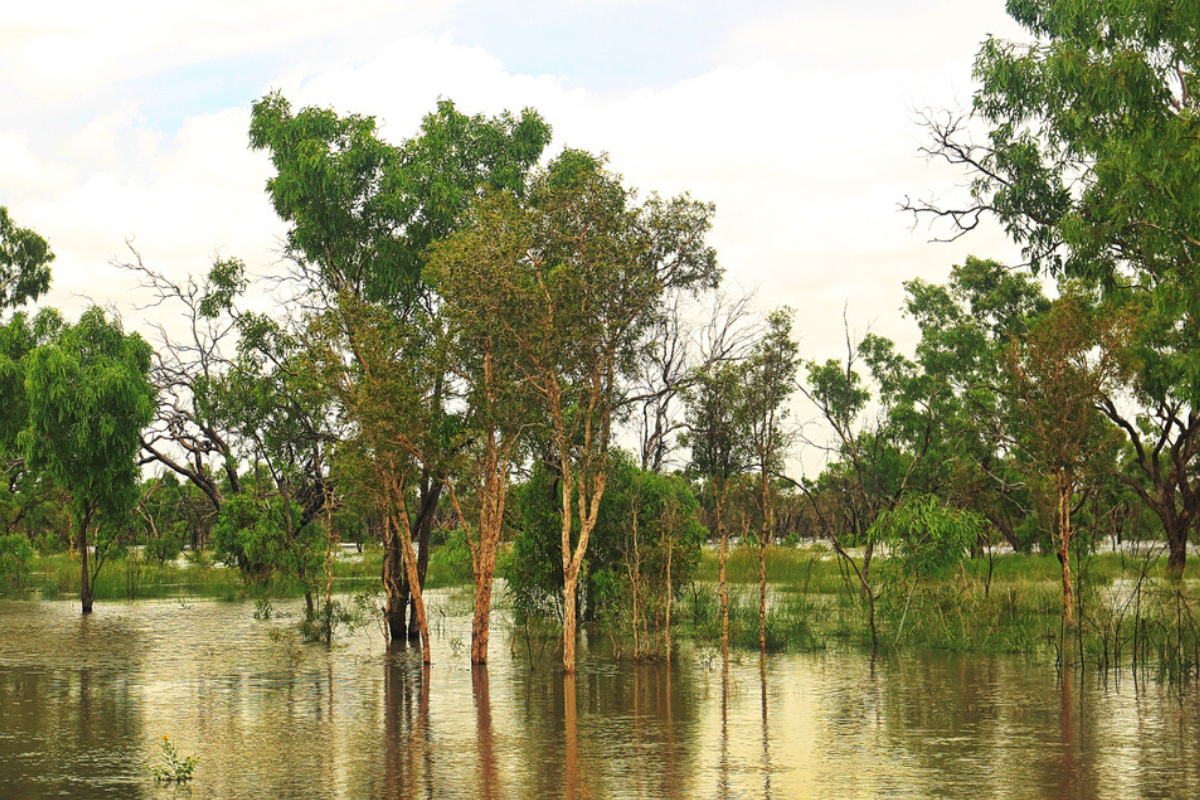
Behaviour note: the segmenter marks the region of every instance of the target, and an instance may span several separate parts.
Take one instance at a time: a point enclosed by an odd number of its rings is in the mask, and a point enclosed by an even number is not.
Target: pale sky
[[[375,116],[391,140],[407,139],[441,96],[469,114],[535,107],[555,129],[550,154],[568,146],[608,152],[611,168],[644,192],[687,193],[718,207],[712,237],[729,284],[757,290],[762,311],[784,303],[797,309],[796,336],[807,359],[843,356],[843,309],[854,331],[875,330],[911,350],[916,329],[901,317],[902,281],[917,276],[940,282],[968,253],[1015,261],[1014,250],[995,229],[950,244],[930,244],[931,232],[896,209],[905,196],[946,195],[963,176],[926,163],[917,150],[925,140],[916,120],[919,109],[967,108],[971,99],[971,60],[987,34],[1022,39],[999,0],[812,0],[728,2],[721,0],[424,0],[112,0],[106,3],[44,0],[36,3],[5,2],[0,12],[0,200],[17,224],[39,230],[57,253],[50,303],[74,318],[89,299],[121,309],[129,327],[140,327],[128,276],[108,265],[133,240],[147,265],[174,276],[205,272],[215,254],[241,257],[259,275],[280,271],[276,246],[283,230],[263,190],[271,169],[265,156],[246,147],[250,104],[273,88],[281,89],[294,106],[315,105]]]

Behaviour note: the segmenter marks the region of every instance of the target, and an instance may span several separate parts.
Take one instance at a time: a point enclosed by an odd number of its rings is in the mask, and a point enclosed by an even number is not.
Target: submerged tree
[[[745,366],[745,413],[746,435],[753,467],[758,473],[758,501],[760,516],[759,543],[759,635],[761,653],[766,653],[766,553],[774,535],[775,523],[775,504],[772,488],[773,478],[781,472],[790,437],[784,425],[788,412],[786,403],[795,389],[795,378],[798,365],[797,346],[791,337],[793,311],[784,307],[768,315],[766,332],[752,349]]]
[[[1068,294],[1058,299],[1047,315],[1024,338],[1013,342],[1005,355],[1005,365],[1016,404],[1012,434],[1022,459],[1041,472],[1050,484],[1054,505],[1053,532],[1061,567],[1064,623],[1070,628],[1074,622],[1070,558],[1073,529],[1071,522],[1075,498],[1089,476],[1103,469],[1104,459],[1112,456],[1107,447],[1116,432],[1096,407],[1118,373],[1119,365],[1113,360],[1113,348],[1104,346],[1098,321],[1083,305],[1078,296]]]
[[[687,393],[687,430],[683,438],[691,451],[690,470],[707,480],[713,504],[715,534],[718,539],[718,593],[721,607],[722,653],[728,656],[729,622],[729,598],[726,570],[729,540],[726,519],[726,506],[730,482],[745,471],[751,463],[752,449],[747,436],[745,386],[746,369],[743,362],[710,364],[699,373]]]

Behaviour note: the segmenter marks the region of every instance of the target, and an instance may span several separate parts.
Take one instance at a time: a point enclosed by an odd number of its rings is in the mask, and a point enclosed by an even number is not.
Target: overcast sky
[[[0,198],[17,224],[39,230],[57,253],[50,303],[75,316],[87,299],[121,308],[130,327],[138,327],[126,276],[109,266],[132,239],[148,265],[172,275],[205,272],[215,254],[241,257],[260,275],[279,270],[277,246],[282,230],[263,191],[270,169],[265,155],[246,149],[251,102],[277,87],[295,106],[316,105],[376,116],[389,140],[406,139],[442,96],[472,115],[534,106],[555,129],[551,153],[565,146],[608,152],[611,166],[633,186],[667,195],[684,192],[717,205],[713,240],[730,284],[758,290],[760,309],[788,303],[797,310],[796,336],[806,357],[823,359],[843,354],[842,309],[858,334],[870,327],[912,349],[913,327],[901,317],[902,281],[918,275],[938,282],[968,253],[1013,260],[1013,250],[996,231],[983,231],[952,245],[927,243],[932,234],[896,209],[905,195],[945,194],[962,177],[927,164],[917,152],[925,137],[915,120],[920,109],[966,108],[971,100],[971,60],[985,36],[1022,37],[997,0],[814,0],[727,2],[720,0],[421,0],[111,0],[105,3],[45,0],[4,4],[0,17]]]

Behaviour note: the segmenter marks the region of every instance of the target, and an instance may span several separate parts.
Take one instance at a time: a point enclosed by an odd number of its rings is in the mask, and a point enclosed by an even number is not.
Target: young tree
[[[1089,476],[1099,471],[1114,431],[1096,407],[1120,368],[1112,356],[1113,348],[1103,346],[1101,330],[1078,296],[1067,294],[1057,300],[1047,315],[1022,339],[1013,341],[1004,357],[1018,416],[1012,426],[1014,443],[1020,448],[1020,457],[1048,479],[1055,505],[1053,528],[1062,574],[1064,624],[1069,628],[1074,624],[1070,552],[1074,499]]]
[[[718,561],[718,589],[722,618],[722,652],[727,658],[729,631],[729,603],[726,567],[728,552],[728,534],[725,513],[730,481],[747,469],[751,461],[751,447],[746,435],[745,386],[746,368],[744,362],[712,363],[699,373],[687,393],[687,430],[683,438],[691,451],[691,469],[708,481],[713,503],[715,533],[719,540]]]
[[[772,488],[772,479],[781,472],[790,436],[783,426],[788,414],[786,403],[795,389],[798,347],[791,337],[793,311],[787,307],[773,311],[768,317],[766,332],[753,348],[746,363],[745,418],[748,442],[754,468],[758,474],[758,501],[760,514],[759,545],[760,606],[759,613],[760,650],[766,653],[766,551],[771,542],[775,527],[775,506]]]
[[[18,438],[31,468],[39,470],[71,495],[81,569],[81,602],[83,614],[92,612],[92,580],[103,564],[105,543],[97,539],[97,528],[123,526],[138,497],[139,478],[137,456],[140,432],[153,418],[154,390],[148,378],[151,362],[150,348],[137,333],[125,335],[118,319],[109,320],[101,309],[94,307],[84,313],[77,324],[64,328],[56,339],[28,353],[25,383],[28,403],[28,423]],[[89,545],[97,544],[97,560],[89,571]]]
[[[535,424],[527,408],[531,398],[520,370],[516,368],[521,343],[498,320],[521,314],[523,309],[510,306],[513,296],[485,288],[506,277],[496,269],[521,257],[522,232],[496,224],[500,237],[493,241],[493,249],[504,254],[495,259],[477,259],[463,240],[435,248],[427,272],[444,301],[443,318],[448,328],[444,332],[453,371],[466,387],[467,411],[461,436],[468,442],[461,448],[457,474],[449,483],[452,503],[470,548],[475,585],[471,656],[473,664],[487,663],[492,591],[511,473],[519,458],[523,435]],[[467,487],[476,509],[474,525],[464,511],[460,487]]]

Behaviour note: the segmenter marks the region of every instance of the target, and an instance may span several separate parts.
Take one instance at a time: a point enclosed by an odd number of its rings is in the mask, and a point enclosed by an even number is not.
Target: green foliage
[[[697,519],[698,506],[687,484],[679,476],[665,476],[639,469],[627,454],[617,452],[584,565],[585,578],[581,582],[586,617],[598,619],[604,609],[612,622],[627,615],[633,591],[630,572],[636,558],[636,571],[660,600],[676,596],[692,579],[699,565],[701,548],[706,532]],[[515,507],[521,518],[520,530],[501,562],[501,574],[505,577],[516,618],[556,618],[560,616],[563,581],[561,546],[561,493],[555,472],[543,465],[536,468],[528,481],[517,488]],[[666,556],[671,556],[671,586],[665,584]],[[636,549],[633,540],[635,514],[637,535]]]
[[[427,586],[434,587],[441,585],[462,585],[471,583],[473,573],[470,553],[465,535],[462,531],[456,529],[447,534],[443,543],[433,548],[429,560],[429,571],[427,579]]]
[[[12,222],[6,207],[0,205],[0,311],[6,308],[19,306],[30,300],[34,300],[49,289],[51,275],[49,266],[55,257],[45,239],[32,230],[18,227]]]
[[[331,598],[323,598],[311,614],[307,613],[298,626],[304,641],[330,644],[338,630],[345,630],[350,633],[366,624],[368,620],[362,604],[347,603]]]
[[[159,536],[150,538],[145,545],[145,557],[151,561],[162,564],[174,561],[180,555],[182,548],[181,533],[187,523],[180,521],[175,524],[171,530],[165,531]]]
[[[213,545],[220,559],[230,566],[236,566],[245,577],[254,581],[264,581],[274,570],[278,570],[309,590],[313,589],[325,561],[326,536],[320,526],[312,523],[300,526],[300,508],[280,495],[273,495],[261,500],[248,494],[238,494],[226,499],[213,530]]]
[[[882,514],[868,533],[875,542],[886,544],[894,557],[899,559],[904,572],[913,577],[928,577],[958,565],[963,560],[985,530],[986,522],[979,514],[949,507],[935,495],[922,495],[905,499],[894,508]]]
[[[94,307],[84,313],[77,324],[64,329],[56,341],[36,348],[28,354],[26,378],[30,422],[19,438],[31,467],[40,470],[71,494],[81,521],[86,507],[92,507],[114,519],[124,516],[136,501],[138,479],[136,459],[140,432],[153,414],[154,390],[148,379],[151,350],[138,333],[125,335],[118,320],[108,320],[102,310]]]
[[[23,578],[28,575],[33,554],[33,548],[25,536],[18,534],[0,536],[0,580],[11,580],[16,589],[20,591]]]
[[[250,132],[251,147],[269,151],[277,172],[268,182],[268,191],[279,217],[290,223],[288,245],[303,258],[302,265],[317,270],[316,280],[332,295],[343,291],[370,302],[407,303],[424,290],[419,281],[424,250],[455,228],[463,211],[481,187],[518,190],[550,138],[550,128],[534,111],[526,110],[518,119],[507,113],[492,119],[462,115],[449,100],[440,102],[436,112],[425,117],[419,136],[399,147],[380,140],[374,118],[353,114],[340,117],[330,109],[306,108],[294,113],[280,93],[271,93],[254,104]]]

